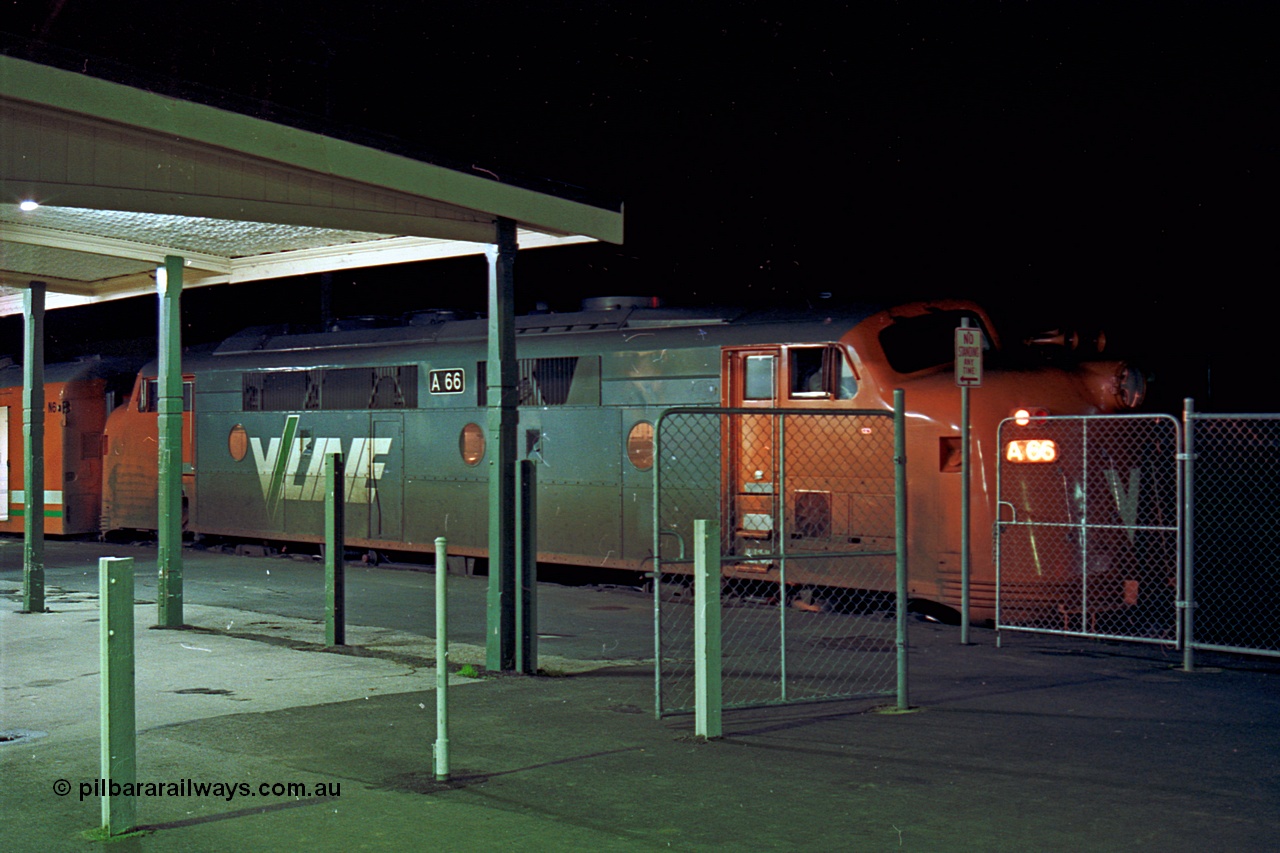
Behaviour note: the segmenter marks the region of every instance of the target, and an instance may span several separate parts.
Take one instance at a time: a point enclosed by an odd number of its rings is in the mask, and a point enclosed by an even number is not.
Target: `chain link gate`
[[[1187,407],[1187,488],[1191,497],[1186,539],[1188,599],[1194,602],[1188,622],[1188,645],[1194,649],[1280,656],[1280,419],[1280,415],[1233,414],[1213,415],[1194,413],[1189,400]]]
[[[905,681],[905,667],[899,672],[895,607],[896,562],[894,420],[891,412],[766,409],[691,408],[668,410],[658,420],[655,432],[654,553],[656,705],[658,715],[694,709],[692,534],[695,519],[720,519],[722,534],[722,682],[723,708],[891,694]]]
[[[997,574],[996,628],[1167,643],[1179,642],[1181,484],[1178,457],[1181,446],[1181,424],[1173,417],[1110,415],[1007,419],[999,425],[998,516],[995,534]]]

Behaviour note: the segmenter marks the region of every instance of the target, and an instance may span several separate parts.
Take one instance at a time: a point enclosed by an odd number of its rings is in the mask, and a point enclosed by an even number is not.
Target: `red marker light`
[[[1027,426],[1034,419],[1042,418],[1048,416],[1048,410],[1042,407],[1037,407],[1033,408],[1021,408],[1011,414],[1016,424],[1020,426]]]

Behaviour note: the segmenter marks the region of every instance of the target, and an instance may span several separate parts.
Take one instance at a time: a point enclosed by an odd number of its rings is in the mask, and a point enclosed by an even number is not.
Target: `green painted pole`
[[[326,646],[345,646],[345,468],[342,453],[331,453],[325,457],[326,492],[325,497],[325,573],[326,595]]]
[[[157,625],[163,629],[183,626],[182,517],[182,456],[183,388],[181,365],[181,330],[180,297],[183,285],[183,258],[166,255],[164,266],[157,270],[157,286],[159,303],[158,436],[158,551]]]
[[[720,520],[694,520],[694,549],[695,689],[695,735],[707,738],[719,738],[722,734],[721,581]]]
[[[450,777],[450,767],[448,725],[448,638],[447,615],[447,539],[439,536],[435,541],[435,586],[437,709],[437,737],[433,750],[435,776],[437,781],[448,781]]]
[[[24,455],[24,488],[23,611],[30,613],[45,613],[44,530],[44,320],[46,285],[42,282],[31,281],[24,293],[23,433]]]
[[[515,222],[499,218],[495,225],[495,242],[486,249],[489,272],[488,315],[487,416],[488,436],[493,449],[489,459],[489,515],[488,538],[489,579],[487,600],[486,667],[492,670],[515,670],[516,616],[516,431],[518,422],[514,322],[514,281],[513,270],[517,248]]]
[[[519,574],[519,607],[517,611],[517,655],[520,671],[525,674],[536,675],[538,668],[537,556],[536,463],[532,460],[522,460],[519,464],[518,496],[519,524],[517,563]]]
[[[133,795],[111,794],[127,785],[131,791],[136,781],[136,735],[134,635],[134,562],[132,558],[103,557],[99,561],[100,636],[100,727],[101,759],[100,763],[102,828],[108,836],[125,834],[136,827],[136,800]]]
[[[897,662],[897,710],[905,711],[909,709],[907,610],[908,594],[907,486],[904,393],[902,389],[894,389],[895,528],[896,576],[896,640]]]

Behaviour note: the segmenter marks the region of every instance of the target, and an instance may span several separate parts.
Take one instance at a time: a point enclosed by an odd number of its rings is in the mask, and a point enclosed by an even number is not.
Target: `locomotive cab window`
[[[773,397],[775,364],[776,357],[772,355],[747,355],[743,362],[744,388],[743,399],[755,401],[771,401]]]
[[[829,400],[836,399],[843,400],[852,399],[856,393],[857,386],[852,367],[848,360],[837,346],[799,347],[788,347],[789,379],[789,398],[796,399]]]
[[[964,319],[968,319],[970,325],[982,331],[984,350],[991,350],[991,339],[977,314],[971,311],[935,311],[911,317],[898,317],[880,332],[879,339],[885,356],[893,370],[900,374],[907,374],[931,368],[951,365],[954,360],[954,333]]]

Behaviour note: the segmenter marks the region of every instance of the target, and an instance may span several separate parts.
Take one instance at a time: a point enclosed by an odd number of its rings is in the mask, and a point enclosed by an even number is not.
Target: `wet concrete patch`
[[[13,745],[29,742],[41,738],[46,737],[48,733],[40,731],[21,729],[13,729],[9,730],[0,730],[0,746]]]
[[[463,788],[471,785],[482,784],[488,781],[490,775],[463,771],[450,773],[450,778],[445,781],[436,780],[434,772],[414,771],[387,777],[377,789],[416,794],[430,794]]]

